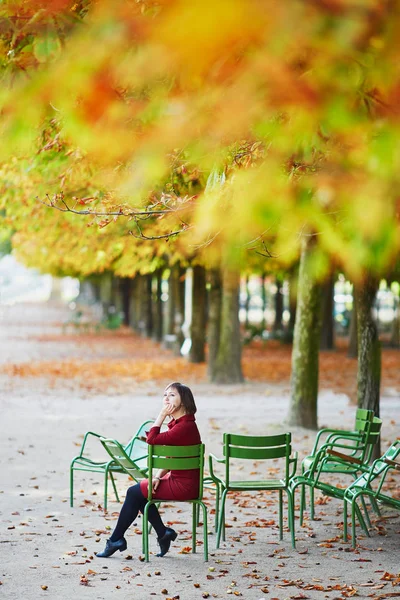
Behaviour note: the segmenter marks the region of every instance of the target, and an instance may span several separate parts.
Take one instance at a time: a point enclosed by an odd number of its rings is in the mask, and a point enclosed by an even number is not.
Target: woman
[[[182,446],[200,444],[201,440],[194,416],[197,410],[192,392],[188,387],[180,383],[176,382],[170,384],[164,391],[163,407],[147,435],[146,442],[152,445],[171,445]],[[127,543],[124,537],[126,531],[136,518],[139,511],[143,512],[148,498],[148,480],[144,480],[129,488],[115,528],[103,551],[97,554],[97,557],[109,557],[117,551],[124,551],[127,547]],[[153,486],[152,495],[153,499],[172,500],[188,500],[197,498],[199,491],[199,469],[169,471],[159,470],[153,478]],[[148,512],[148,519],[157,534],[160,551],[156,556],[163,556],[168,552],[171,542],[176,539],[177,533],[171,528],[164,525],[156,506],[152,503]],[[160,433],[160,429],[166,417],[170,418],[167,431]]]

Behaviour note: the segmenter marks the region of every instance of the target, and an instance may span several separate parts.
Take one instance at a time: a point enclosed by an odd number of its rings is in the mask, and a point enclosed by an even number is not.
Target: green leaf
[[[55,32],[50,32],[44,37],[38,38],[34,40],[33,48],[35,57],[39,62],[43,63],[54,59],[58,57],[61,51],[61,43],[59,38]]]

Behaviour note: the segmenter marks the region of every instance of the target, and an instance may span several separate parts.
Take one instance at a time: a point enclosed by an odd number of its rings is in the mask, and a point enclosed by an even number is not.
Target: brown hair
[[[189,387],[181,383],[177,382],[173,382],[166,387],[168,388],[174,388],[178,392],[184,409],[186,414],[190,414],[194,415],[196,413],[197,409],[192,391]]]

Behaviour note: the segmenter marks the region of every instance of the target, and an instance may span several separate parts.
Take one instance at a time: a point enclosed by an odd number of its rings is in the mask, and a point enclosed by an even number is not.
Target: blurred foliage
[[[323,277],[332,261],[355,280],[367,269],[381,274],[392,269],[400,248],[399,144],[400,48],[398,42],[400,15],[399,0],[286,0],[227,0],[195,2],[184,0],[98,0],[91,2],[13,0],[0,5],[2,24],[0,41],[2,166],[0,184],[9,226],[15,228],[14,244],[23,260],[52,272],[89,274],[111,268],[123,276],[151,269],[165,257],[215,262],[221,253],[242,266],[251,261],[286,267],[297,259],[302,235],[318,237],[312,268]],[[48,193],[58,206],[71,205],[118,215],[92,219],[88,229],[86,219],[48,209],[33,199]],[[145,220],[119,216],[117,212],[169,210],[146,216]],[[131,225],[139,238],[126,235]],[[185,231],[177,239],[170,233]]]

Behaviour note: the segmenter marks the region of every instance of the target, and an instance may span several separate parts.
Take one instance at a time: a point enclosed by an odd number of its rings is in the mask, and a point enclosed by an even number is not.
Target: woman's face
[[[180,409],[182,404],[180,396],[177,390],[173,387],[167,387],[164,392],[164,403],[169,406],[174,407],[173,413]]]

